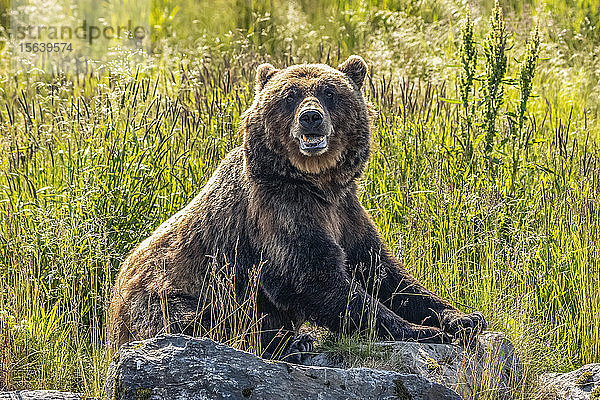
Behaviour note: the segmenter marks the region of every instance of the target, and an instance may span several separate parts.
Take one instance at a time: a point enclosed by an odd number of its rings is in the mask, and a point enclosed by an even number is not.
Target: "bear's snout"
[[[311,99],[307,99],[299,108],[292,131],[292,135],[299,141],[299,148],[301,152],[306,155],[317,155],[322,154],[327,150],[328,146],[327,136],[330,135],[332,130],[330,118],[327,110],[320,107],[320,103]]]
[[[323,123],[324,117],[322,112],[316,109],[304,109],[299,115],[299,121],[302,127],[307,129],[312,130],[316,129]]]

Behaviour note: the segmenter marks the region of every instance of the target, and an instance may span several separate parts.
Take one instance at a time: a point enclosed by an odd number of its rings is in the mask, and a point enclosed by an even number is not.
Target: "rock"
[[[574,371],[566,373],[546,373],[541,375],[539,379],[539,384],[540,390],[543,394],[541,398],[561,400],[588,400],[593,399],[592,392],[595,391],[598,393],[596,400],[600,400],[600,363],[595,364],[588,364]]]
[[[193,338],[182,335],[161,335],[154,338],[127,344],[121,347],[107,373],[107,394],[109,399],[164,399],[190,400],[215,399],[331,399],[460,400],[459,396],[452,390],[418,375],[364,368],[343,369],[294,365],[282,362],[268,362],[254,355],[228,347],[208,339]]]
[[[84,400],[94,400],[77,393],[63,392],[52,390],[41,390],[29,391],[26,390],[22,391],[0,392],[0,400]]]
[[[513,344],[500,332],[485,332],[479,336],[478,340],[468,348],[456,345],[416,343],[412,342],[389,342],[377,343],[366,352],[369,356],[360,358],[350,355],[345,358],[339,355],[319,354],[307,362],[311,365],[346,368],[359,366],[391,370],[421,376],[432,382],[439,383],[452,389],[466,399],[483,397],[504,400],[513,398],[513,387],[518,387],[523,378],[524,370],[514,351]]]

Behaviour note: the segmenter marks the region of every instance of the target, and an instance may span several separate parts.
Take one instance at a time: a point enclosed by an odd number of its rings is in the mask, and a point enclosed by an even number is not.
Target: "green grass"
[[[328,61],[334,65],[353,52],[366,57],[373,70],[364,94],[379,108],[373,155],[362,181],[361,202],[369,209],[388,244],[422,282],[463,309],[483,311],[493,329],[504,331],[513,341],[531,376],[546,370],[564,371],[585,363],[600,361],[600,205],[598,62],[589,55],[600,51],[595,30],[586,27],[599,21],[591,2],[572,2],[574,11],[566,14],[558,1],[535,1],[520,5],[504,4],[510,48],[507,76],[517,79],[525,41],[532,26],[528,13],[537,14],[542,30],[542,49],[524,128],[527,139],[516,159],[506,110],[516,110],[520,100],[519,88],[507,84],[491,150],[486,154],[483,121],[473,120],[473,160],[465,162],[457,81],[461,7],[452,1],[382,1],[330,2],[314,1],[253,3],[221,1],[218,6],[183,0],[177,3],[156,1],[152,17],[162,30],[178,33],[176,37],[155,42],[157,55],[138,69],[128,65],[116,66],[110,75],[94,72],[56,77],[38,72],[12,74],[4,49],[0,62],[0,387],[70,389],[101,396],[109,357],[105,349],[105,311],[112,281],[127,252],[197,193],[226,153],[240,143],[236,131],[240,116],[253,99],[254,67],[266,59],[280,66],[306,61]],[[481,75],[484,61],[482,48],[492,4],[472,9]],[[563,26],[578,30],[582,37],[559,36]]]

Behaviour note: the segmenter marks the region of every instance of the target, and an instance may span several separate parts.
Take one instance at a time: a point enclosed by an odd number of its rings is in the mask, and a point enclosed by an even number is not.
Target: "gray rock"
[[[22,391],[0,392],[0,400],[84,400],[82,399],[90,400],[94,400],[77,393],[63,392],[52,390],[40,390],[30,391],[24,390]]]
[[[364,368],[343,369],[294,365],[282,362],[268,362],[254,355],[228,347],[208,339],[192,338],[182,335],[161,335],[155,338],[127,344],[121,347],[107,373],[107,398],[132,399],[194,400],[215,399],[304,399],[308,400],[332,399],[459,400],[460,396],[450,389],[417,375]]]
[[[542,394],[541,398],[561,400],[590,400],[592,391],[596,389],[600,393],[600,363],[595,364],[588,364],[574,371],[566,373],[546,373],[541,375],[539,379],[539,386]]]
[[[455,345],[406,342],[388,342],[378,343],[367,352],[370,356],[361,358],[351,355],[344,357],[339,355],[319,354],[309,361],[310,365],[345,368],[358,366],[392,370],[421,376],[432,382],[439,383],[452,389],[466,399],[479,398],[486,392],[485,398],[504,400],[513,398],[513,388],[518,387],[523,379],[524,370],[514,351],[513,344],[500,332],[486,332],[479,336],[477,341],[469,347]]]

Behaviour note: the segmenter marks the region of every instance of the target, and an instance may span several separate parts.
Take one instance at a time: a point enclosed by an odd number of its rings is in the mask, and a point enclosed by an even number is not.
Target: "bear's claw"
[[[457,338],[462,341],[470,342],[475,337],[487,328],[487,323],[482,313],[476,312],[469,314],[460,314],[453,312],[445,314],[441,321],[441,327],[443,331],[455,338]]]
[[[306,362],[312,355],[314,349],[315,339],[312,335],[304,333],[305,334],[300,334],[293,338],[291,343],[282,359],[284,361],[295,364],[302,364]]]

